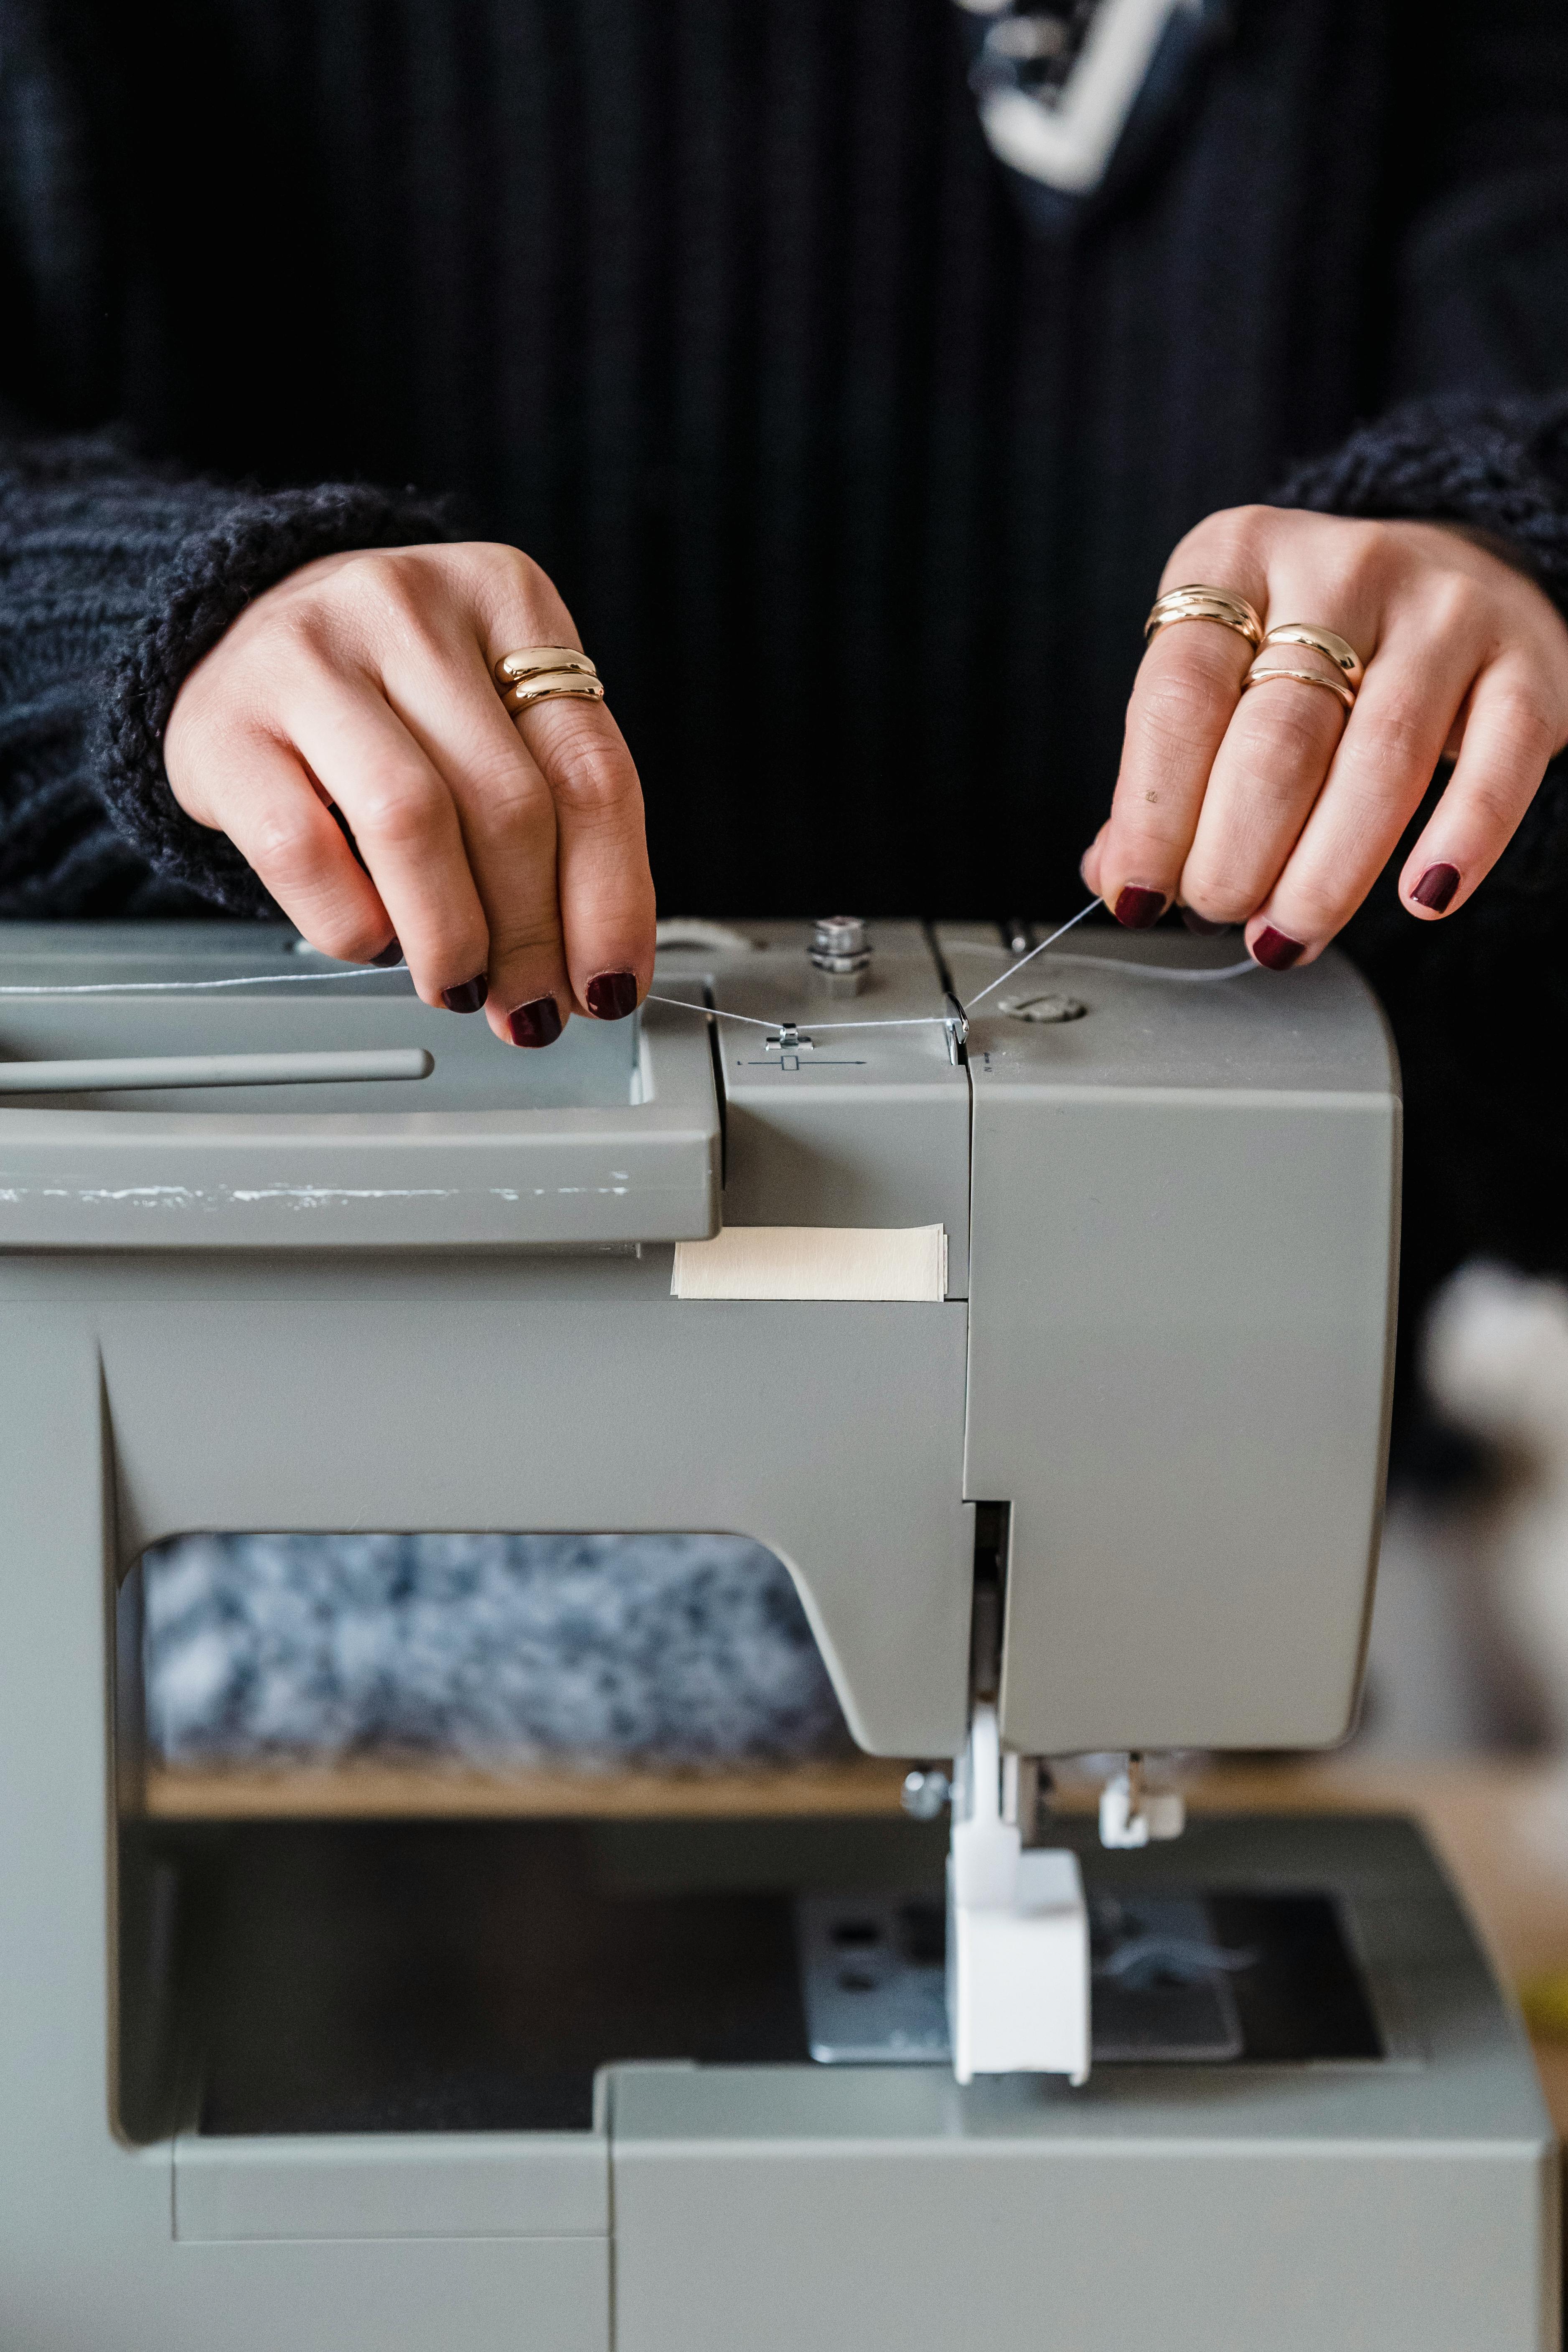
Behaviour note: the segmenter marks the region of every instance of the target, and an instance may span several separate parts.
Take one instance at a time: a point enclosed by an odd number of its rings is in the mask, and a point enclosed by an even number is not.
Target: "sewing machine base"
[[[163,2167],[168,2236],[128,2249],[110,2213],[75,2207],[72,2343],[205,2352],[219,2303],[226,2345],[573,2352],[732,2352],[732,2345],[921,2352],[973,2341],[1007,2352],[1110,2352],[1141,2341],[1171,2352],[1321,2352],[1325,2346],[1527,2352],[1554,2342],[1556,2161],[1525,2045],[1418,1833],[1397,1821],[1201,1821],[1176,1847],[1110,1855],[1080,1840],[1094,1907],[1152,1911],[1201,1884],[1224,1943],[1309,1899],[1316,1920],[1273,1956],[1286,1976],[1272,2011],[1236,1978],[1245,2035],[1266,2049],[1270,2013],[1325,2054],[1098,2065],[1086,2088],[1021,2076],[959,2089],[942,2064],[830,2066],[810,2062],[792,1928],[802,1889],[863,1916],[868,1895],[940,1903],[942,1826],[895,1822],[301,1825],[148,1832],[163,1916],[142,1922],[158,1950],[178,1953],[162,2046],[192,2100],[187,2128],[119,2158],[127,2173]],[[98,2235],[118,2242],[116,2303],[94,2304],[87,2287]],[[6,2337],[23,2352],[61,2340],[38,2314]],[[1326,1913],[1335,1921],[1340,1980],[1321,1998]]]

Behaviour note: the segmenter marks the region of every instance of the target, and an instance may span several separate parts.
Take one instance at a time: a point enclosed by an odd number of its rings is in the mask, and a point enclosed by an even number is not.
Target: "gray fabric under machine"
[[[803,1759],[849,1750],[848,1733],[787,1570],[762,1547],[722,1537],[220,1535],[183,1537],[152,1549],[143,1560],[147,1734],[153,1754],[173,1764],[341,1758],[374,1751],[449,1756],[478,1765],[559,1760],[692,1765]]]

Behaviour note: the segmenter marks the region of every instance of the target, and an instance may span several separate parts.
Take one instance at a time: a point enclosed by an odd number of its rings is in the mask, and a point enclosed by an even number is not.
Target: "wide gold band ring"
[[[1342,679],[1331,678],[1316,672],[1292,667],[1271,665],[1251,668],[1242,682],[1242,691],[1276,679],[1284,679],[1315,686],[1331,693],[1342,703],[1347,712],[1352,709],[1356,698],[1354,690]]]
[[[1335,632],[1317,625],[1294,622],[1269,626],[1262,639],[1262,649],[1276,645],[1297,645],[1318,650],[1335,665],[1352,689],[1359,689],[1364,676],[1364,665],[1353,647]]]
[[[605,689],[592,660],[578,649],[565,646],[537,646],[508,652],[493,665],[493,676],[505,708],[514,716],[533,704],[559,697],[603,701]]]
[[[1143,632],[1146,645],[1162,628],[1182,621],[1209,621],[1234,630],[1256,649],[1262,642],[1263,630],[1260,617],[1247,600],[1227,590],[1205,583],[1190,583],[1163,593],[1152,607]]]

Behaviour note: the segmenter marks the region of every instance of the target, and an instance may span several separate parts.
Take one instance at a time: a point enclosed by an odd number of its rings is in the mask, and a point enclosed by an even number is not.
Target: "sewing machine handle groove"
[[[423,1048],[403,1049],[95,1058],[0,1063],[0,1097],[352,1082],[421,1081],[436,1068],[433,1055]]]

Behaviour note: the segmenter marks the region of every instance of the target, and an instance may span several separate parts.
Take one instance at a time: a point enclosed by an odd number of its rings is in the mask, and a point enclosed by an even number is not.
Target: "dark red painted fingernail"
[[[1426,909],[1442,914],[1451,902],[1459,886],[1460,877],[1458,869],[1450,863],[1437,863],[1427,868],[1411,894],[1414,900]]]
[[[589,981],[585,993],[586,1007],[596,1019],[616,1021],[626,1018],[636,1009],[637,999],[637,981],[632,971],[622,970],[601,974]]]
[[[442,991],[443,1001],[447,1009],[456,1013],[471,1013],[482,1008],[488,997],[488,978],[483,972],[468,982]]]
[[[1271,971],[1284,971],[1294,965],[1305,950],[1304,943],[1292,940],[1271,926],[1266,926],[1250,946],[1250,953],[1256,962]]]
[[[562,1018],[553,997],[545,996],[516,1007],[508,1017],[509,1033],[514,1045],[526,1048],[542,1048],[552,1044],[561,1035],[563,1025]]]
[[[1213,921],[1197,914],[1190,908],[1184,907],[1179,910],[1183,924],[1192,932],[1201,937],[1210,937],[1218,935],[1229,929],[1232,926],[1224,922]]]
[[[1120,893],[1113,910],[1116,920],[1124,927],[1138,929],[1149,927],[1158,919],[1165,905],[1165,894],[1150,887],[1128,885]]]
[[[369,960],[372,964],[381,968],[395,967],[404,961],[403,951],[398,941],[395,937],[384,949]]]

